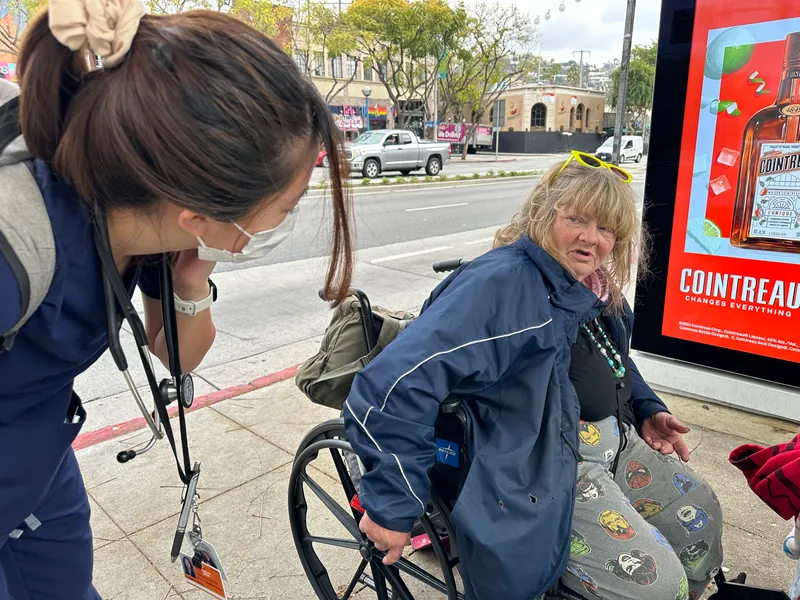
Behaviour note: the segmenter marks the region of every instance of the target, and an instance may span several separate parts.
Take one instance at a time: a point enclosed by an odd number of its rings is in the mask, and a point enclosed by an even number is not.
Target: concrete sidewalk
[[[287,517],[287,484],[295,451],[303,436],[316,424],[339,415],[335,411],[311,404],[294,386],[291,367],[316,350],[318,340],[309,340],[245,361],[237,361],[236,373],[225,376],[231,384],[259,379],[272,371],[281,373],[259,389],[235,388],[222,400],[207,403],[187,416],[193,459],[203,462],[199,491],[204,535],[216,546],[228,576],[228,597],[239,600],[271,599],[304,600],[315,597],[297,557]],[[142,430],[100,442],[91,439],[78,454],[92,506],[95,543],[95,583],[104,600],[164,600],[168,598],[199,599],[209,597],[185,583],[179,563],[170,563],[169,553],[180,507],[181,488],[168,444],[163,441],[151,452],[121,466],[115,459],[117,452],[147,439],[149,432]],[[745,570],[751,583],[787,589],[796,565],[781,555],[781,543],[789,528],[749,491],[741,474],[726,462],[731,449],[747,441],[770,444],[786,441],[797,432],[792,424],[669,395],[664,397],[673,412],[693,428],[687,439],[693,452],[690,464],[714,486],[725,511],[725,566],[731,575]],[[332,575],[346,585],[359,561],[354,551],[336,548],[329,554],[334,565]],[[309,502],[309,513],[325,535],[341,535],[327,510]],[[334,494],[338,485],[331,468],[314,471],[320,484]],[[413,589],[416,598],[441,598],[435,592]],[[424,551],[413,558],[426,564],[430,559]],[[375,598],[373,593],[364,589],[357,598]]]

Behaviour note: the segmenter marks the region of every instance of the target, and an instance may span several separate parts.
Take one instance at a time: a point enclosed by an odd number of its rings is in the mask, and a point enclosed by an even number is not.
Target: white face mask
[[[292,209],[280,224],[275,228],[251,234],[235,223],[234,224],[240,231],[250,238],[246,245],[240,252],[236,252],[208,247],[200,237],[197,238],[200,244],[198,248],[198,257],[202,260],[217,262],[239,263],[261,258],[265,256],[287,238],[292,232],[299,209],[299,205]]]

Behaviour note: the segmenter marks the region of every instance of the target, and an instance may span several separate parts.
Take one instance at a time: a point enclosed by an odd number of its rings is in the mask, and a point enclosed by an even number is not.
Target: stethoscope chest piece
[[[193,402],[195,390],[192,375],[187,373],[182,376],[181,383],[181,389],[180,400],[185,408],[190,408]]]
[[[164,379],[160,382],[159,389],[159,394],[163,405],[168,406],[177,400],[182,404],[184,408],[190,408],[194,399],[194,385],[193,380],[190,374],[185,374],[180,377],[180,394],[173,379]]]

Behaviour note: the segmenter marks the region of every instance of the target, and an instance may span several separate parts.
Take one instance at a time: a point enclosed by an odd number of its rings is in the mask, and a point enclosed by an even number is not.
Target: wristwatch
[[[183,300],[174,293],[175,308],[177,312],[190,316],[194,316],[198,313],[203,311],[209,308],[213,302],[217,301],[217,288],[213,282],[209,277],[208,281],[210,289],[210,293],[207,297],[199,301],[187,301]]]

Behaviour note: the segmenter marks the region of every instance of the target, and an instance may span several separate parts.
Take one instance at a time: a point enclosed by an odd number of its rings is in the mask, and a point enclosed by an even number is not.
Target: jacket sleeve
[[[641,428],[642,423],[653,415],[659,412],[669,412],[665,404],[656,394],[644,380],[632,358],[633,357],[627,356],[627,366],[630,371],[632,376],[631,387],[631,398],[630,402],[634,417],[636,421],[637,429]],[[632,309],[626,301],[624,306],[625,318],[627,322],[627,328],[629,332],[633,330],[634,322],[634,314]]]
[[[497,381],[527,343],[537,336],[549,335],[549,304],[544,293],[536,293],[536,278],[519,272],[525,265],[500,273],[492,261],[486,260],[463,271],[412,324],[369,365],[357,375],[344,408],[344,418],[347,436],[367,470],[361,481],[360,501],[375,522],[388,529],[406,532],[411,530],[414,520],[423,513],[430,494],[428,474],[435,457],[434,425],[441,402],[454,392],[485,389]],[[545,299],[541,307],[535,305],[539,296]]]

